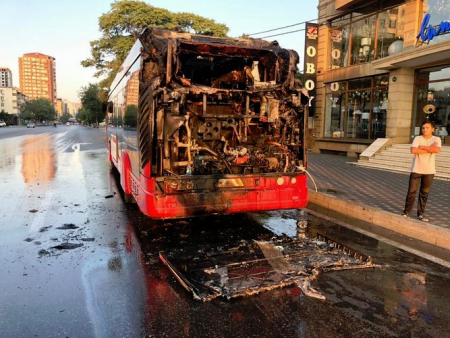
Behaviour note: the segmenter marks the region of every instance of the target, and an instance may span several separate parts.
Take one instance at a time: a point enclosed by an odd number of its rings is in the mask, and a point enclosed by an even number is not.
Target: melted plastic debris
[[[81,243],[74,243],[64,242],[66,243],[62,243],[59,245],[51,247],[54,249],[61,250],[69,250],[77,248],[83,246],[83,244]]]
[[[80,228],[74,224],[70,223],[67,223],[62,226],[56,228],[56,229],[63,230],[72,230]]]
[[[238,247],[211,253],[204,253],[204,257],[197,257],[188,260],[181,254],[160,252],[160,258],[183,286],[189,291],[193,293],[195,299],[208,301],[220,296],[228,299],[237,297],[244,296],[290,285],[296,285],[301,288],[305,295],[319,299],[326,298],[309,285],[321,272],[378,267],[372,263],[371,258],[320,235],[315,239],[301,238],[276,237],[268,241],[256,241],[249,243],[242,241]]]

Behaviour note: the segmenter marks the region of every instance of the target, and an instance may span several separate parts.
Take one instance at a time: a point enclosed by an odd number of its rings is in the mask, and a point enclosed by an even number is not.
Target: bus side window
[[[112,101],[108,101],[105,108],[105,114],[107,114],[108,125],[109,124],[113,125],[113,112],[114,112],[113,108],[113,103]]]
[[[112,114],[113,112],[113,102],[111,101],[110,100],[107,104],[107,112],[108,114]]]

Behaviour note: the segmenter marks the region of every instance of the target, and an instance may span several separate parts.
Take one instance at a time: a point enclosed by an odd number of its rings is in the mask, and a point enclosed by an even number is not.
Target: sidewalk
[[[408,186],[409,175],[405,174],[354,166],[348,163],[357,159],[340,156],[323,154],[308,153],[308,171],[316,183],[319,192],[315,192],[314,182],[308,176],[309,198],[309,203],[332,210],[337,212],[396,232],[403,235],[450,250],[450,181],[434,180],[428,200],[426,210],[426,216],[430,219],[429,223],[418,221],[416,215],[416,204],[409,219],[401,216],[403,209]]]

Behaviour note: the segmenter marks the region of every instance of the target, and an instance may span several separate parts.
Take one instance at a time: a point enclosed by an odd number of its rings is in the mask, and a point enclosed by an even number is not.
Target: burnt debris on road
[[[202,252],[196,256],[186,259],[185,254],[179,255],[172,253],[160,252],[159,256],[161,260],[175,276],[178,281],[199,300],[208,301],[220,296],[228,299],[257,293],[291,285],[298,285],[306,295],[318,298],[325,298],[310,287],[310,282],[323,272],[377,267],[372,262],[372,258],[336,242],[322,235],[315,238],[292,238],[285,236],[276,236],[268,241],[241,241],[238,246],[223,250],[207,252]]]

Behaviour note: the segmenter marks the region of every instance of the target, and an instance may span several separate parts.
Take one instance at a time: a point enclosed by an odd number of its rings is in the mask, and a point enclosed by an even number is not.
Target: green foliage
[[[108,76],[101,80],[98,84],[99,89],[99,93],[98,96],[101,102],[107,102],[108,100],[108,94],[110,85],[114,79],[116,72],[114,71],[115,72],[110,72]]]
[[[78,113],[77,115],[77,119],[81,121],[85,124],[89,124],[88,125],[92,124],[92,122],[91,118],[88,113],[84,108],[81,108]]]
[[[77,116],[79,119],[88,124],[97,124],[104,120],[104,116],[101,111],[101,102],[99,98],[99,89],[98,85],[90,83],[88,86],[82,87],[81,91],[79,92],[79,96],[81,100],[82,107],[80,111]]]
[[[13,119],[14,115],[6,112],[2,109],[0,113],[0,121],[3,121],[9,125],[10,124],[12,124]]]
[[[41,98],[41,99],[30,100],[26,102],[24,110],[20,115],[21,118],[27,120],[34,120],[38,122],[49,121],[53,121],[55,118],[55,110],[50,100]]]
[[[60,120],[62,124],[66,124],[72,116],[72,115],[68,113],[64,113],[61,117]]]
[[[143,1],[131,0],[123,0],[112,3],[110,11],[101,15],[99,19],[99,28],[102,35],[99,39],[90,42],[91,50],[91,57],[81,62],[82,66],[87,67],[95,67],[97,71],[96,76],[107,75],[107,80],[99,87],[109,87],[116,73],[135,41],[143,30],[147,27],[158,27],[168,29],[173,29],[178,28],[190,33],[206,35],[224,36],[228,33],[229,29],[226,25],[217,23],[214,20],[205,18],[191,13],[174,13],[162,8],[155,7],[148,4]]]
[[[177,24],[177,26],[182,28],[186,32],[203,35],[225,37],[229,30],[229,28],[224,24],[220,24],[211,19],[208,19],[198,15],[190,13],[174,13],[173,16],[174,20]]]
[[[131,129],[136,128],[137,124],[137,112],[138,110],[136,105],[130,105],[126,107],[124,119],[124,124],[126,127]]]

